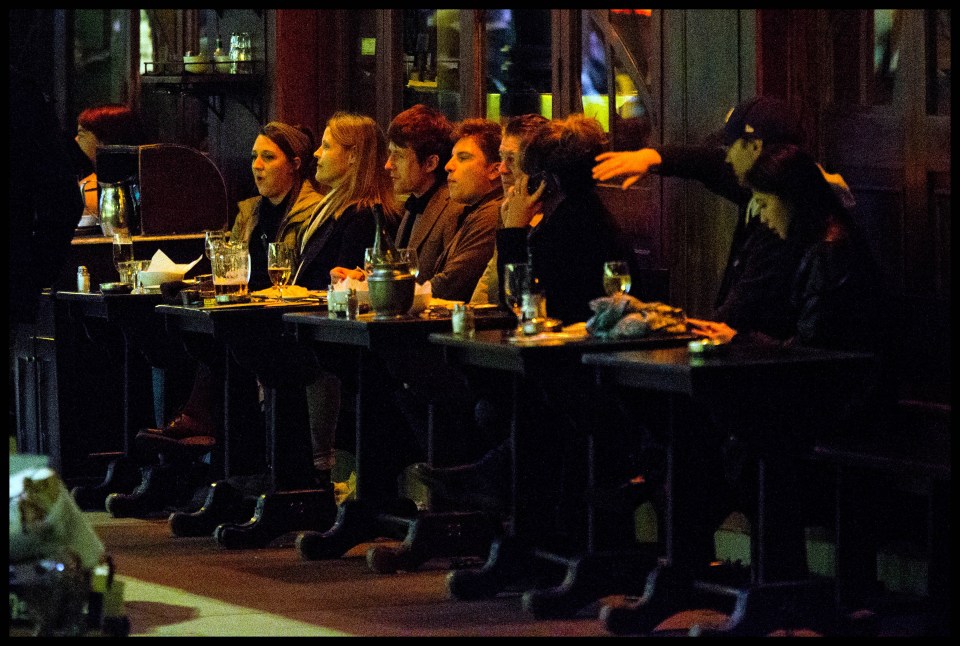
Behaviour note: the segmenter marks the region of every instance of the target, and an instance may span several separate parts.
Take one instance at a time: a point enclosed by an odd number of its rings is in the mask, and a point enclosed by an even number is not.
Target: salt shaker
[[[77,270],[77,292],[90,292],[91,283],[90,282],[90,274],[86,266],[80,265]]]
[[[475,314],[473,309],[469,304],[461,303],[455,303],[452,314],[452,330],[454,334],[472,338],[475,333]]]

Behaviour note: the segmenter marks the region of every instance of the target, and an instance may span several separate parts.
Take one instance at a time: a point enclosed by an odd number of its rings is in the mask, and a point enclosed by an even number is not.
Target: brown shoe
[[[182,412],[161,429],[153,428],[142,429],[141,433],[161,435],[166,438],[178,440],[196,436],[206,436],[211,437],[215,435],[214,430],[209,423],[202,422],[186,413]]]

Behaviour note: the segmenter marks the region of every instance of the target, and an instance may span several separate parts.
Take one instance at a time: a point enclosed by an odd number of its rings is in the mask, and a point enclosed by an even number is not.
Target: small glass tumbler
[[[455,303],[452,313],[452,330],[454,334],[471,338],[475,336],[475,313],[471,305],[463,303]]]

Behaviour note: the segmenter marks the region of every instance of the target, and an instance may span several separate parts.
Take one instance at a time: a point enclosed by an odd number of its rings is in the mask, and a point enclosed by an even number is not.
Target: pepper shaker
[[[90,280],[90,273],[86,266],[80,265],[77,270],[77,292],[90,292],[91,285]]]

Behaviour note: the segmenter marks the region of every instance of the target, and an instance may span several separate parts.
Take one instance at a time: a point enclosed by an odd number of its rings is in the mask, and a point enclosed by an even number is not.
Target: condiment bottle
[[[90,275],[86,266],[80,265],[77,270],[77,292],[90,292]]]

